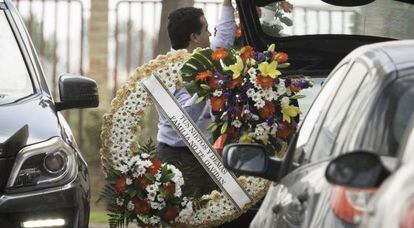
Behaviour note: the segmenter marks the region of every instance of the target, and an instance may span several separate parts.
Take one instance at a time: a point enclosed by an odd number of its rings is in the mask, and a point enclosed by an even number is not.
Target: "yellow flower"
[[[290,105],[282,108],[283,120],[289,123],[291,123],[291,117],[295,117],[299,114],[301,113],[298,107],[291,105]]]
[[[239,77],[244,68],[244,65],[242,60],[238,55],[237,58],[237,62],[234,64],[223,68],[224,71],[229,71],[230,69],[233,73],[233,79],[235,79]]]
[[[275,48],[275,44],[271,44],[268,48],[268,51],[274,52]]]
[[[252,138],[249,136],[248,132],[244,132],[241,136],[239,140],[239,143],[249,143],[253,142]]]
[[[275,78],[280,75],[281,75],[281,73],[278,69],[277,71],[277,63],[278,62],[274,61],[269,64],[268,62],[263,62],[258,65],[258,67],[260,71],[263,76],[268,76],[274,79]]]

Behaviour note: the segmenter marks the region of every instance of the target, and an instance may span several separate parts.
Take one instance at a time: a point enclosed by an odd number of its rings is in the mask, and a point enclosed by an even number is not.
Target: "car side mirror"
[[[325,176],[328,182],[332,184],[337,185],[348,187],[359,188],[369,188],[378,187],[382,182],[391,172],[383,165],[379,156],[375,154],[369,152],[363,151],[355,151],[357,152],[347,153],[339,156],[331,161],[328,165],[326,171]]]
[[[257,144],[229,144],[224,147],[223,152],[223,162],[225,167],[232,171],[239,173],[253,176],[262,177],[273,181],[277,181],[279,176],[279,172],[282,164],[282,161],[278,159],[274,159],[269,157],[264,146]]]
[[[59,77],[59,84],[60,102],[56,102],[56,107],[57,111],[66,109],[79,108],[87,108],[98,107],[99,103],[98,92],[97,86],[95,81],[89,78],[83,76],[79,76],[70,74],[64,74]]]

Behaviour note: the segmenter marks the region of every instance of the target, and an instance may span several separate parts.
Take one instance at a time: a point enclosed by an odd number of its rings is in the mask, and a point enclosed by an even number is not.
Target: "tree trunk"
[[[158,47],[156,51],[156,55],[160,54],[164,54],[168,52],[170,49],[170,42],[167,29],[168,17],[171,12],[179,8],[191,6],[195,5],[194,4],[194,0],[163,0],[160,27],[158,39]]]

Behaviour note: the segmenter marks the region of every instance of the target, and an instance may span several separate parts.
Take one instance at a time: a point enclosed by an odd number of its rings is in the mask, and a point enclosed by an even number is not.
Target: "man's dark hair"
[[[204,14],[202,9],[191,7],[185,7],[176,10],[171,13],[168,18],[169,20],[167,27],[172,48],[176,50],[181,49],[188,47],[190,39],[191,34],[195,33],[199,34],[201,32],[202,26],[200,19]]]

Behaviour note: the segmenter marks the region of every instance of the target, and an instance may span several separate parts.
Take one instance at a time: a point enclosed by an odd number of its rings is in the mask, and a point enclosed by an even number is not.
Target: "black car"
[[[247,164],[238,168],[230,166],[243,157],[237,152],[224,152],[223,158],[225,165],[236,171],[263,177],[279,182],[271,186],[261,207],[250,226],[259,227],[354,227],[359,223],[366,208],[369,198],[375,193],[375,189],[358,189],[329,185],[324,177],[327,164],[337,155],[357,151],[371,151],[386,158],[387,165],[392,168],[397,162],[397,151],[404,131],[414,108],[414,41],[393,41],[363,46],[355,50],[340,62],[330,75],[305,118],[299,131],[292,140],[284,161],[263,157],[266,151],[257,148],[251,151],[261,158],[261,162],[250,164],[248,163],[256,160],[243,161]],[[281,171],[274,173],[268,172],[276,168]],[[243,147],[243,145],[233,145],[226,148],[237,147]],[[249,170],[249,167],[255,167],[255,171]]]
[[[97,84],[92,80],[85,77],[66,74],[61,76],[59,80],[60,102],[55,102],[52,97],[47,86],[39,60],[23,22],[19,14],[9,0],[0,0],[0,140],[0,227],[4,228],[23,227],[88,227],[90,190],[87,165],[83,158],[67,123],[59,111],[66,109],[94,107],[98,106]]]

